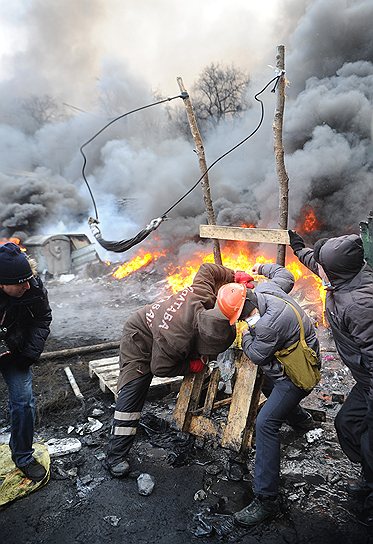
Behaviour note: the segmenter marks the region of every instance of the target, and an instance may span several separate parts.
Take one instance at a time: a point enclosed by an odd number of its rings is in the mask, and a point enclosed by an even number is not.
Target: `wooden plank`
[[[188,432],[196,436],[207,438],[213,438],[221,434],[221,424],[218,423],[207,417],[201,416],[192,416],[190,421],[189,428]]]
[[[117,356],[113,357],[95,360],[89,362],[89,374],[91,378],[97,377],[99,380],[99,388],[105,393],[112,392],[116,398],[117,397],[116,393],[118,377],[120,372],[119,365],[119,357]],[[172,384],[176,386],[184,379],[180,376],[178,377],[163,378],[157,377],[153,377],[150,388],[158,387],[159,386]]]
[[[117,375],[119,375],[119,365],[117,364],[115,365],[109,365],[97,368],[92,370],[92,374],[91,377],[93,377],[95,375],[104,375],[116,372]]]
[[[189,432],[189,426],[192,416],[191,412],[197,409],[201,393],[204,380],[207,370],[205,370],[197,374],[190,374],[185,376],[181,385],[180,390],[173,415],[175,422],[179,429],[186,432]]]
[[[113,356],[115,357],[103,358],[97,360],[93,360],[89,362],[89,366],[93,368],[97,368],[110,364],[119,364],[119,356]]]
[[[234,451],[239,452],[241,449],[242,441],[248,418],[252,396],[257,375],[258,367],[251,362],[241,350],[236,360],[236,378],[233,390],[231,403],[228,415],[227,422],[222,439],[221,445]]]
[[[256,419],[259,408],[263,406],[266,401],[266,398],[261,391],[264,376],[263,376],[262,372],[258,369],[257,375],[251,397],[250,409],[249,412],[245,429],[243,434],[242,441],[242,446],[241,451],[245,451],[252,448],[253,437],[254,433]]]
[[[251,242],[262,243],[281,244],[285,244],[289,245],[289,236],[287,231],[282,229],[272,229],[250,228],[233,227],[209,225],[200,225],[200,238],[207,238]]]
[[[203,409],[203,416],[207,417],[211,415],[212,410],[218,387],[220,376],[220,372],[219,368],[215,368],[212,372],[210,378],[207,392]]]
[[[113,366],[117,366],[119,369],[119,358],[117,355],[116,357],[106,358],[98,360],[94,360],[90,361],[88,366],[89,368],[89,375],[91,379],[94,375],[94,371],[99,369],[103,369],[105,367]]]

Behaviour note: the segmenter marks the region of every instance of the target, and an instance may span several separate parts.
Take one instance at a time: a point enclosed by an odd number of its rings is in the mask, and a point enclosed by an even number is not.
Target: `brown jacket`
[[[234,271],[223,266],[214,264],[203,264],[196,275],[192,285],[177,293],[159,300],[143,307],[130,316],[124,326],[120,349],[120,374],[118,382],[118,391],[127,383],[142,375],[149,373],[160,377],[184,375],[188,372],[190,359],[202,355],[215,356],[229,347],[235,339],[235,326],[230,326],[229,321],[215,306],[217,292],[222,285],[234,281]]]

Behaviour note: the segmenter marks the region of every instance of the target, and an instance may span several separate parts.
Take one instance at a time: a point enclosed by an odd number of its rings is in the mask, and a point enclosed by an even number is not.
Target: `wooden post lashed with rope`
[[[282,44],[277,47],[276,64],[276,68],[281,77],[279,77],[277,85],[277,99],[273,125],[274,141],[274,149],[276,169],[279,185],[279,228],[287,231],[288,225],[288,190],[289,179],[286,171],[284,159],[283,136],[283,122],[285,99],[285,48]],[[277,263],[285,267],[286,245],[279,245],[277,249]]]
[[[186,97],[183,99],[191,132],[196,148],[196,152],[198,157],[201,174],[204,174],[201,183],[208,223],[210,225],[216,225],[216,220],[211,197],[209,181],[207,171],[204,148],[201,135],[197,123],[195,115],[190,98],[185,88],[181,77],[177,77],[177,82],[182,93],[186,93]],[[222,264],[222,261],[219,242],[216,238],[213,242],[213,251],[215,263]]]

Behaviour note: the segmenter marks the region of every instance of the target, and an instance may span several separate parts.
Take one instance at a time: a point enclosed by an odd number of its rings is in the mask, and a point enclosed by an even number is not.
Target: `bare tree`
[[[246,98],[246,91],[249,83],[249,79],[248,75],[241,71],[233,65],[228,66],[212,63],[203,69],[197,81],[193,87],[193,102],[196,113],[199,120],[208,121],[217,124],[228,117],[234,117],[239,115],[250,106]]]
[[[37,130],[47,123],[59,121],[65,117],[61,109],[55,99],[49,95],[45,95],[39,96],[33,95],[23,101],[22,108],[25,114],[31,119],[34,130]]]
[[[202,134],[212,127],[218,126],[219,122],[228,118],[232,118],[237,117],[250,107],[246,94],[249,81],[249,76],[234,66],[225,66],[212,63],[203,69],[194,85],[192,87],[191,97],[193,101],[193,106],[199,129]],[[176,132],[183,134],[186,138],[190,138],[190,131],[183,106],[176,105],[176,107],[172,106],[166,106],[171,124]]]

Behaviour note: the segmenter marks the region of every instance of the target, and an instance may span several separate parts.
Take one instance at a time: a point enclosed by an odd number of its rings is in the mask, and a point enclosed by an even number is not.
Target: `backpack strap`
[[[295,314],[297,318],[300,329],[300,339],[301,343],[305,343],[305,334],[303,322],[301,317],[297,309],[289,302],[281,297],[275,296],[277,295],[271,295],[281,300],[286,304],[291,307]]]

